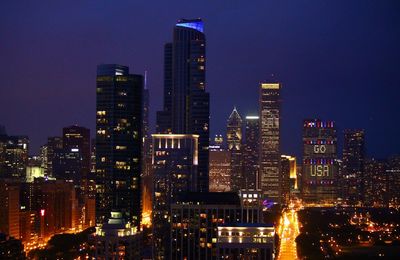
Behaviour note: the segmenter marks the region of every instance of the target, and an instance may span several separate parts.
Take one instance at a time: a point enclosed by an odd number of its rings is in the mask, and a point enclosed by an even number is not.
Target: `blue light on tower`
[[[189,28],[194,29],[198,31],[203,33],[204,29],[204,25],[202,21],[200,20],[179,20],[176,26],[181,27]]]

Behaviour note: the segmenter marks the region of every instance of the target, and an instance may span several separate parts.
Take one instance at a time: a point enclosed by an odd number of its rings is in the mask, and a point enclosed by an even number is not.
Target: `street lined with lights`
[[[295,240],[299,233],[299,227],[297,211],[294,209],[290,209],[284,211],[281,219],[279,228],[278,229],[278,233],[281,239],[278,260],[291,260],[298,259],[297,254],[296,242]]]

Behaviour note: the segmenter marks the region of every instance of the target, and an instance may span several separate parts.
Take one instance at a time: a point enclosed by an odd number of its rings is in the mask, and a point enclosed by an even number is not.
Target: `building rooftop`
[[[224,224],[217,225],[220,227],[252,227],[269,228],[273,228],[274,226],[273,224],[255,223],[228,223]]]
[[[209,193],[201,192],[187,192],[185,193],[181,193],[177,195],[177,202],[184,203],[198,204],[205,205],[237,205],[241,206],[240,201],[238,194],[234,192],[207,192]]]
[[[204,25],[202,20],[200,19],[181,19],[176,23],[176,27],[181,27],[193,29],[198,31],[202,33],[204,32]]]

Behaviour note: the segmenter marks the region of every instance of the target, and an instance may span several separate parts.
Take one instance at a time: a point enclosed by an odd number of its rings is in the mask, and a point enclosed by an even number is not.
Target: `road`
[[[295,238],[299,235],[299,231],[298,216],[296,210],[290,209],[284,211],[282,217],[279,230],[277,231],[280,236],[281,240],[280,249],[279,253],[278,260],[291,260],[298,259],[297,255]]]

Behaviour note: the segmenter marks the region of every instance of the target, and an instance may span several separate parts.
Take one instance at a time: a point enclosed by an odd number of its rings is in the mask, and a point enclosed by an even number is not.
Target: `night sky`
[[[72,1],[71,1],[4,1],[0,3],[0,123],[5,125],[9,135],[26,134],[31,138],[32,153],[37,153],[40,145],[45,143],[48,136],[61,135],[61,128],[75,123],[91,128],[93,136],[95,125],[95,89],[96,65],[102,63],[117,63],[129,66],[133,73],[143,74],[147,69],[151,101],[151,122],[154,129],[155,111],[162,108],[163,82],[163,44],[172,40],[172,30],[177,18],[204,18],[207,41],[207,89],[211,95],[211,138],[217,133],[225,133],[226,120],[235,104],[242,116],[257,112],[258,83],[269,78],[272,73],[283,85],[282,153],[301,155],[301,128],[303,119],[316,117],[337,122],[339,140],[344,128],[364,128],[366,132],[367,151],[369,156],[384,157],[400,152],[400,1],[329,1],[325,0],[311,1],[235,1],[221,1]]]

